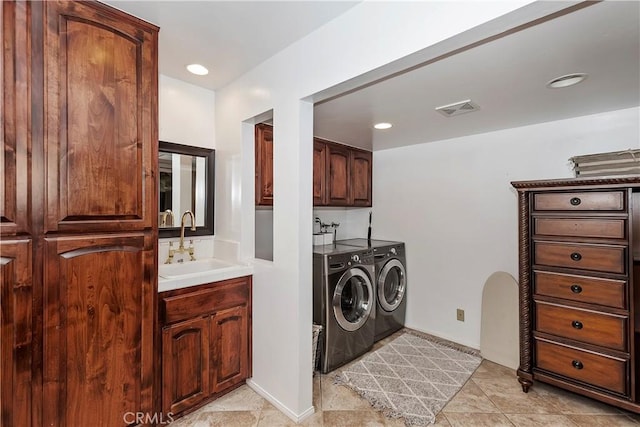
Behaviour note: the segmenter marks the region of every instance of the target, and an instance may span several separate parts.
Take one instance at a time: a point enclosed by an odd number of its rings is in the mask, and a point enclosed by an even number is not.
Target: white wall
[[[215,128],[214,124],[215,114],[215,92],[160,74],[159,81],[159,139],[163,141],[206,148],[215,149]]]
[[[206,148],[215,149],[215,92],[160,74],[159,79],[159,139],[163,141]],[[202,257],[212,256],[214,252],[214,239],[206,237],[199,237],[193,241],[197,256]],[[174,241],[178,238],[160,239],[159,248],[159,259],[162,263],[167,258],[169,241]],[[179,225],[180,220],[179,213],[176,213],[175,223]]]
[[[470,2],[361,2],[334,20],[266,61],[228,86],[216,92],[216,134],[217,166],[216,205],[217,237],[240,242],[240,256],[250,258],[254,255],[255,236],[253,124],[258,116],[273,109],[274,127],[274,203],[273,209],[274,263],[256,263],[253,292],[253,377],[249,384],[296,421],[312,413],[311,327],[312,317],[312,128],[312,103],[302,101],[321,91],[327,97],[333,87],[347,81],[334,90],[345,90],[370,81],[377,77],[424,61],[486,36],[490,36],[564,6],[559,2],[534,3],[531,8],[515,10],[530,2]],[[517,11],[503,19],[458,36],[467,30],[512,11]]]
[[[481,299],[484,282],[494,271],[505,271],[517,278],[517,195],[510,185],[510,181],[572,177],[569,158],[575,155],[612,151],[640,147],[640,108],[624,110],[459,138],[374,152],[373,214],[375,219],[374,238],[406,241],[408,287],[407,326],[476,348],[480,346]],[[465,309],[465,323],[456,321],[456,307]]]

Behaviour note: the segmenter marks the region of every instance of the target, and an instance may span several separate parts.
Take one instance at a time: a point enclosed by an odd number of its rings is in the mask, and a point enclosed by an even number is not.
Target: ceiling
[[[323,138],[375,150],[447,139],[632,107],[640,105],[640,1],[603,1],[538,24],[364,88],[315,105],[314,134]],[[357,2],[331,1],[111,1],[106,2],[160,26],[159,66],[162,74],[214,90],[220,88],[286,47],[354,6]],[[479,106],[479,111],[446,118],[434,110],[435,107],[470,99]],[[588,77],[582,84],[562,89],[547,89],[545,84],[555,77],[576,72],[588,73]],[[203,77],[193,76],[184,69],[184,65],[197,61],[210,69],[210,75]],[[391,129],[379,131],[371,127],[378,121],[394,123]]]
[[[124,0],[103,0],[103,2],[159,26],[159,68],[161,74],[191,83],[212,90],[218,89],[242,75],[273,55],[325,24],[355,5],[357,1],[178,1],[152,0],[134,1]],[[208,76],[195,76],[184,68],[191,63],[199,63],[210,69]]]

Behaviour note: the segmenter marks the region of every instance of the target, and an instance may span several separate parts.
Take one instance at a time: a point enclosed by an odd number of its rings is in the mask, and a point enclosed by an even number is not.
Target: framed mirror
[[[196,231],[190,231],[190,219],[186,218],[185,235],[214,235],[214,216],[215,164],[215,150],[159,141],[159,159],[158,163],[159,177],[158,187],[159,191],[158,228],[160,238],[175,237],[180,236],[181,217],[188,209],[195,214]]]

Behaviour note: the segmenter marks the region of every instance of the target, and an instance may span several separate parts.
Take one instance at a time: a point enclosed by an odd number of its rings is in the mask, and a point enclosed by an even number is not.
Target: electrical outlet
[[[456,314],[458,322],[459,321],[464,322],[464,310],[458,308]]]

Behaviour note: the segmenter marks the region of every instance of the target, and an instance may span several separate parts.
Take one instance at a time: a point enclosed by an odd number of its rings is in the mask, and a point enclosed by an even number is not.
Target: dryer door
[[[355,331],[362,327],[368,319],[374,303],[373,290],[371,280],[365,271],[355,267],[348,270],[341,276],[334,293],[332,301],[333,312],[338,324],[347,331]]]
[[[385,263],[378,277],[377,287],[378,301],[381,307],[386,311],[391,312],[398,308],[404,297],[406,289],[406,274],[404,266],[398,259],[394,258]]]

